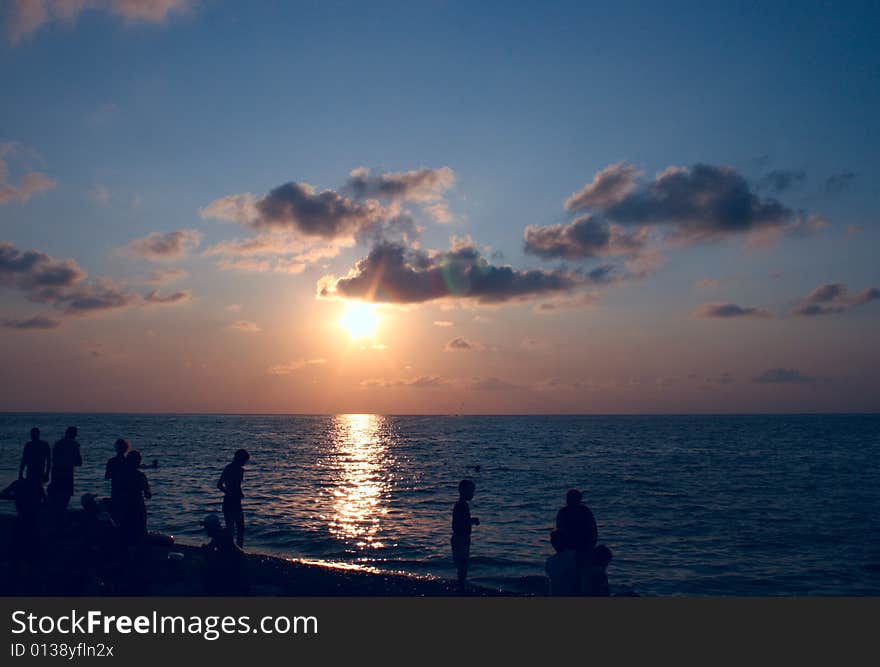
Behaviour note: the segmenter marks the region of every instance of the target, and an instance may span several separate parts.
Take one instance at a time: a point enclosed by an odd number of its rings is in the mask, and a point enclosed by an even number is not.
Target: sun
[[[344,313],[340,321],[341,326],[348,332],[351,340],[355,340],[374,337],[378,326],[379,319],[374,305],[366,303],[357,302],[348,304]]]

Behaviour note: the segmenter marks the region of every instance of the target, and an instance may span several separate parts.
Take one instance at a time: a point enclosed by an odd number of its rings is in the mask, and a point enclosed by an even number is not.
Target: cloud
[[[842,313],[880,298],[880,288],[867,288],[856,294],[852,293],[846,285],[839,283],[830,283],[819,286],[808,295],[799,301],[790,313],[796,316],[818,316]]]
[[[0,285],[17,288],[24,292],[29,299],[40,302],[51,302],[57,299],[64,291],[74,287],[85,277],[85,273],[72,259],[58,260],[42,252],[33,250],[21,251],[7,241],[0,241]]]
[[[740,318],[767,318],[771,317],[770,313],[766,310],[753,307],[745,307],[732,303],[708,303],[700,306],[695,313],[696,316],[704,318],[719,318],[723,319]]]
[[[852,224],[847,226],[845,234],[846,238],[848,239],[861,234],[864,230],[863,226]]]
[[[342,279],[327,275],[318,282],[318,296],[322,298],[362,299],[369,301],[399,303],[420,303],[440,299],[468,299],[484,304],[526,300],[570,292],[585,285],[610,280],[610,270],[607,266],[588,274],[562,271],[524,270],[490,264],[471,243],[455,243],[450,250],[442,252],[427,252],[408,248],[399,243],[383,242],[375,245],[367,257],[361,260]]]
[[[579,294],[575,296],[549,300],[537,304],[534,309],[536,312],[543,313],[555,312],[563,310],[571,310],[594,306],[599,302],[601,295],[598,291],[594,291]]]
[[[316,359],[305,360],[303,359],[291,362],[283,363],[272,365],[267,368],[267,373],[271,375],[289,375],[300,369],[310,366],[322,365],[326,363],[326,360],[322,358],[314,358]]]
[[[164,285],[188,277],[189,273],[185,270],[181,269],[159,269],[151,272],[146,282],[151,284]]]
[[[519,389],[519,386],[508,381],[494,377],[489,377],[485,378],[479,377],[473,377],[469,384],[470,389],[481,391],[507,391]]]
[[[151,232],[148,236],[130,241],[126,247],[130,254],[153,261],[162,261],[179,259],[187,255],[190,250],[198,246],[202,238],[201,232],[191,229],[183,229],[165,233]]]
[[[259,200],[250,194],[232,195],[213,201],[200,211],[201,217],[237,222],[258,232],[287,232],[302,237],[328,241],[342,239],[351,240],[376,231],[383,221],[394,216],[376,200],[357,201],[332,190],[317,192],[313,186],[304,183],[290,182],[275,188]]]
[[[789,368],[772,368],[764,371],[760,374],[752,379],[752,383],[767,384],[803,384],[812,382],[812,379],[804,375],[798,370]]]
[[[143,296],[144,301],[148,303],[165,305],[181,303],[190,300],[192,295],[190,290],[180,290],[167,295],[163,295],[157,290],[153,290]]]
[[[21,330],[45,330],[58,328],[62,324],[60,320],[44,316],[35,316],[30,318],[21,320],[9,319],[3,321],[3,327]]]
[[[832,175],[827,178],[825,182],[825,189],[828,194],[838,194],[851,187],[856,177],[854,172],[849,171]]]
[[[162,296],[156,289],[142,296],[108,278],[99,278],[85,283],[86,273],[72,260],[58,260],[43,252],[31,250],[22,251],[8,242],[0,241],[0,285],[18,289],[31,301],[50,304],[69,315],[80,316],[137,305],[179,303],[190,298],[190,291],[182,291]]]
[[[572,194],[565,202],[566,210],[575,211],[587,208],[604,208],[619,202],[629,195],[636,186],[636,179],[639,173],[635,166],[622,162],[615,164],[609,165],[596,174],[593,180],[579,191]]]
[[[194,0],[11,0],[6,15],[6,35],[11,44],[16,44],[32,34],[45,24],[58,21],[73,25],[80,13],[87,10],[103,11],[123,19],[127,23],[136,23],[140,22],[157,24],[165,22],[172,14],[184,13],[194,6]]]
[[[691,167],[668,167],[648,182],[637,182],[635,170],[629,166],[613,165],[601,171],[592,182],[565,202],[570,210],[589,209],[590,214],[602,223],[636,227],[665,226],[668,230],[667,240],[691,243],[717,240],[736,235],[771,229],[783,229],[795,219],[794,211],[774,199],[759,197],[740,174],[731,167],[696,164]]]
[[[128,307],[138,302],[141,298],[137,294],[129,291],[109,279],[102,278],[96,280],[89,284],[82,285],[65,294],[60,295],[57,299],[57,304],[63,304],[65,313],[71,315],[85,315],[101,311],[111,310]]]
[[[263,331],[257,323],[246,320],[239,320],[228,325],[228,328],[248,333],[259,333]]]
[[[372,175],[367,167],[360,167],[351,171],[346,186],[359,199],[372,197],[393,201],[407,201],[429,203],[438,201],[455,184],[455,175],[452,169],[446,166],[439,168],[425,168],[404,172],[384,173],[377,175]]]
[[[56,187],[57,183],[42,172],[32,171],[25,173],[16,185],[10,178],[10,168],[6,158],[27,154],[29,152],[16,142],[1,142],[0,147],[0,205],[16,201],[21,204],[27,203],[33,197]]]
[[[452,321],[444,320],[435,320],[433,323],[434,326],[441,327],[451,327],[455,325]]]
[[[533,225],[527,226],[524,231],[525,252],[543,257],[575,260],[579,259],[618,256],[634,257],[644,250],[648,241],[648,228],[643,228],[633,232],[629,232],[619,225],[608,225],[596,217],[587,215],[578,218],[566,225],[559,224],[541,227]]]
[[[425,389],[433,389],[447,386],[451,383],[447,379],[439,376],[426,375],[412,378],[392,379],[370,379],[362,381],[360,385],[365,388],[402,388]]]
[[[478,342],[472,341],[464,337],[460,336],[454,338],[446,343],[444,350],[448,352],[462,351],[479,350],[485,349],[485,346]]]
[[[756,189],[764,191],[768,191],[779,194],[793,188],[801,185],[806,179],[806,173],[802,170],[773,170],[761,177],[756,183]]]
[[[219,257],[218,266],[223,269],[253,272],[273,272],[299,274],[314,263],[337,256],[341,248],[351,244],[343,241],[317,243],[300,240],[288,234],[261,234],[251,238],[225,241],[212,245],[203,252],[207,256]]]
[[[308,239],[350,245],[356,242],[378,241],[394,236],[412,240],[421,230],[412,213],[402,207],[406,203],[416,203],[432,220],[448,223],[452,218],[443,194],[455,183],[454,171],[447,167],[399,172],[372,174],[368,168],[360,167],[351,172],[347,181],[339,191],[328,189],[318,192],[315,187],[306,183],[293,181],[280,185],[260,198],[250,193],[228,195],[212,201],[200,210],[201,217],[236,222],[258,233],[285,233],[298,240]]]

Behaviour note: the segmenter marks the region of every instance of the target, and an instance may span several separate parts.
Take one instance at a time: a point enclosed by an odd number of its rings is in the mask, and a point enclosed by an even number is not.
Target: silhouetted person
[[[595,547],[591,564],[588,570],[588,580],[586,583],[585,590],[587,595],[605,597],[610,595],[610,588],[607,575],[607,567],[610,563],[612,559],[612,552],[606,545],[599,545]]]
[[[49,480],[51,465],[51,451],[48,443],[40,439],[40,429],[35,427],[30,430],[31,440],[24,445],[19,471],[19,478],[25,478],[38,481],[41,485]]]
[[[581,492],[575,489],[570,489],[566,495],[566,505],[558,511],[556,519],[556,529],[561,533],[563,546],[568,549],[573,549],[576,553],[578,569],[582,580],[586,577],[585,570],[591,563],[597,539],[597,525],[593,514],[589,508],[583,504]]]
[[[40,555],[40,513],[45,497],[42,485],[39,480],[26,477],[15,481],[2,492],[2,497],[15,500],[16,516],[13,526],[11,545],[11,559],[16,576],[20,578],[17,583],[27,589],[39,567],[38,562]]]
[[[82,511],[78,515],[74,534],[77,540],[76,551],[76,563],[70,563],[70,570],[79,576],[82,593],[87,595],[105,592],[108,568],[117,561],[119,555],[119,541],[116,526],[111,516],[101,505],[94,494],[86,493],[81,498]]]
[[[77,427],[68,427],[64,437],[54,444],[52,453],[51,480],[48,491],[49,495],[49,502],[53,512],[56,523],[56,527],[61,528],[65,520],[67,508],[74,491],[74,468],[82,465],[80,446],[76,439],[77,435]]]
[[[243,547],[244,521],[242,502],[243,495],[242,486],[244,471],[244,466],[248,461],[250,456],[246,449],[240,449],[235,452],[232,462],[226,465],[217,483],[217,488],[225,493],[222,506],[227,532],[235,536],[238,547]]]
[[[117,507],[121,504],[121,482],[124,472],[125,458],[130,449],[130,443],[126,440],[119,438],[114,444],[116,455],[108,460],[105,467],[105,480],[109,480],[111,484],[111,498],[112,514],[115,520],[119,521],[120,515],[121,507]]]
[[[204,529],[210,540],[203,548],[206,562],[205,573],[205,584],[208,595],[234,596],[247,595],[246,563],[244,552],[235,544],[229,531],[222,527],[219,517],[214,514],[209,514],[203,521]]]
[[[140,469],[142,457],[138,450],[132,450],[126,455],[119,480],[119,527],[123,543],[127,547],[137,546],[146,536],[147,514],[145,501],[153,496],[146,476]]]
[[[566,548],[561,531],[555,530],[550,535],[551,543],[556,553],[546,560],[545,568],[549,581],[548,596],[570,596],[577,595],[580,591],[576,553],[574,549]]]
[[[458,488],[460,497],[454,506],[452,516],[452,532],[451,543],[453,558],[457,569],[458,585],[463,589],[466,582],[470,552],[472,527],[480,524],[479,519],[471,517],[468,501],[473,499],[475,491],[475,485],[473,481],[466,479],[460,482]]]

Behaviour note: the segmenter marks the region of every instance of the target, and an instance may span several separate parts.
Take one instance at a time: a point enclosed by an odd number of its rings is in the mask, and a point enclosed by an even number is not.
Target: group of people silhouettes
[[[171,538],[148,534],[146,501],[153,497],[149,482],[142,468],[142,455],[124,439],[117,439],[114,444],[115,455],[106,461],[103,478],[110,483],[110,498],[100,499],[90,492],[81,496],[82,511],[69,518],[68,508],[74,493],[74,469],[83,465],[77,428],[72,425],[52,447],[42,439],[39,428],[31,429],[29,441],[24,445],[17,479],[0,493],[0,497],[15,500],[16,512],[10,544],[10,559],[15,570],[28,576],[42,554],[45,534],[57,543],[71,537],[77,545],[71,566],[91,571],[102,566],[130,563],[137,559],[147,541],[167,542]],[[242,507],[243,467],[250,457],[246,450],[240,448],[223,471],[217,485],[224,495],[223,510],[226,526],[222,527],[216,515],[207,516],[203,524],[210,541],[204,548],[208,589],[224,594],[243,594],[242,578],[228,575],[243,561],[244,521]],[[158,460],[151,467],[158,468]]]
[[[0,494],[15,501],[16,515],[11,543],[12,563],[25,568],[36,562],[41,550],[41,535],[45,532],[58,536],[68,529],[68,507],[74,492],[74,469],[83,465],[76,427],[71,426],[52,447],[40,437],[40,429],[33,428],[22,453],[18,479]],[[110,484],[110,498],[99,500],[94,494],[86,493],[81,498],[82,510],[77,517],[74,528],[80,538],[82,560],[95,565],[132,562],[151,537],[147,530],[147,502],[152,496],[149,480],[142,469],[142,455],[121,437],[114,442],[115,455],[106,461],[104,477]],[[567,493],[565,506],[558,511],[550,540],[556,553],[548,558],[546,564],[550,595],[609,595],[606,568],[611,559],[610,549],[597,543],[598,532],[595,519],[579,491],[572,489]],[[202,525],[210,541],[203,548],[206,562],[205,575],[209,592],[230,595],[246,594],[243,553],[245,525],[242,502],[244,469],[251,457],[247,450],[239,448],[221,472],[216,487],[223,493],[222,510],[225,527],[216,514],[206,515]],[[463,479],[458,486],[459,498],[453,507],[451,547],[460,591],[466,590],[473,527],[480,525],[480,519],[471,516],[469,503],[474,497],[476,486],[471,479]]]
[[[583,494],[574,488],[566,493],[566,504],[557,512],[555,529],[550,534],[551,544],[556,553],[547,559],[545,568],[549,581],[548,596],[609,596],[610,592],[607,576],[607,569],[612,557],[610,549],[604,545],[597,545],[598,529],[593,513],[583,502]],[[469,503],[474,497],[476,486],[472,480],[464,479],[458,484],[459,499],[453,507],[451,544],[453,560],[456,566],[459,586],[463,591],[467,578],[473,526],[480,526],[480,519],[471,516]]]

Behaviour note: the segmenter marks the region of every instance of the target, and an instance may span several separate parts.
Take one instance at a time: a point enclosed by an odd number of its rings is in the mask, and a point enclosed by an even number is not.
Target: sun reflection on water
[[[333,513],[330,519],[330,531],[338,538],[354,541],[358,548],[381,549],[384,545],[378,538],[382,520],[388,510],[383,504],[383,497],[389,488],[389,476],[386,442],[383,436],[384,420],[382,416],[366,414],[353,414],[334,416],[332,431],[334,479],[332,488],[333,500]]]

